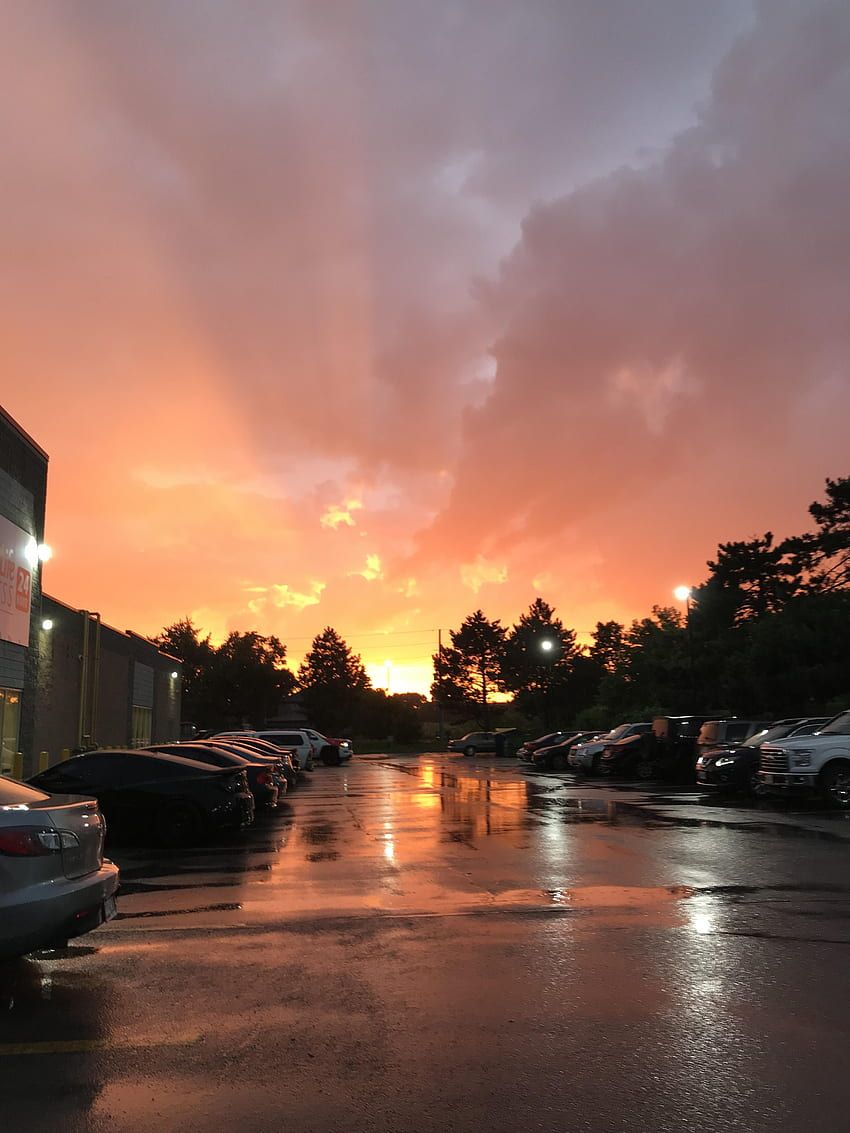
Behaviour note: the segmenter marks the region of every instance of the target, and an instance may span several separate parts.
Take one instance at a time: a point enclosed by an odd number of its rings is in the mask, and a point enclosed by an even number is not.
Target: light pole
[[[548,729],[551,725],[551,696],[552,676],[551,665],[554,661],[556,644],[551,638],[543,638],[539,643],[539,647],[546,661],[550,662],[545,671],[544,696],[544,728]]]
[[[679,585],[673,590],[674,597],[680,602],[684,602],[686,607],[686,627],[691,699],[691,711],[694,707],[695,688],[694,673],[694,662],[691,623],[691,605],[690,601],[692,593],[691,588],[685,585]]]

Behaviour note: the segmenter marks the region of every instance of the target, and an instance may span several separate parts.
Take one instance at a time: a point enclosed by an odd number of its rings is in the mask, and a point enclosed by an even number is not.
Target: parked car
[[[209,738],[238,740],[240,736],[263,739],[277,747],[292,751],[297,754],[301,768],[308,771],[313,769],[314,759],[322,756],[321,747],[315,742],[306,729],[263,729],[238,732],[220,732]]]
[[[536,769],[562,771],[567,768],[569,754],[572,747],[596,739],[600,734],[598,730],[581,732],[562,742],[537,749],[532,753],[532,763]]]
[[[664,778],[678,780],[691,779],[693,775],[697,736],[707,716],[658,716],[653,719],[650,733],[633,735],[607,745],[600,758],[600,771],[604,774],[626,776],[633,774],[642,779]]]
[[[712,748],[699,755],[696,762],[696,777],[698,785],[722,792],[756,794],[759,788],[758,775],[761,747],[763,743],[772,743],[781,739],[814,734],[828,721],[826,717],[783,719],[757,732],[742,743]]]
[[[209,740],[204,742],[215,742],[217,746],[225,747],[229,750],[235,750],[249,758],[254,759],[258,758],[274,763],[286,782],[289,791],[297,786],[299,776],[300,766],[298,759],[294,752],[277,747],[267,741],[252,737],[241,737],[237,740]]]
[[[469,733],[457,739],[448,740],[447,750],[451,752],[461,752],[465,755],[470,756],[485,753],[495,753],[496,749],[495,733],[482,731]]]
[[[569,731],[560,730],[555,732],[548,733],[534,740],[527,741],[519,747],[516,754],[519,759],[525,762],[531,762],[533,752],[541,747],[552,746],[566,741],[577,735],[579,731],[575,730]]]
[[[63,946],[68,940],[91,931],[115,916],[119,874],[117,866],[103,856],[105,825],[96,800],[88,793],[52,796],[44,791],[4,777],[0,778],[0,959],[9,959],[31,951]]]
[[[831,805],[842,810],[850,810],[850,709],[832,718],[815,734],[762,744],[758,780],[768,793],[817,792]]]
[[[594,740],[579,744],[575,744],[570,748],[568,763],[571,769],[583,771],[588,774],[595,774],[599,772],[602,753],[607,745],[634,735],[648,734],[652,727],[650,722],[644,723],[628,723],[622,724]]]
[[[98,750],[58,764],[31,778],[28,783],[42,791],[94,795],[106,818],[110,832],[117,838],[151,838],[161,845],[176,845],[190,843],[216,831],[248,826],[254,819],[254,801],[249,789],[245,770],[237,767],[221,768],[176,756],[122,749],[118,750]]]
[[[734,717],[733,718],[706,720],[702,725],[698,734],[696,744],[698,756],[711,749],[726,745],[730,746],[742,743],[758,732],[769,726],[770,721],[741,719]]]
[[[285,794],[287,785],[282,773],[269,761],[262,761],[258,758],[252,763],[252,753],[245,748],[244,754],[214,745],[208,741],[195,741],[183,743],[151,745],[146,748],[137,750],[158,752],[178,756],[219,767],[242,767],[245,771],[256,808],[276,808],[280,794]]]
[[[318,742],[337,748],[338,758],[337,762],[340,763],[350,760],[353,756],[353,744],[351,740],[346,738],[332,738],[326,737],[319,733],[311,733],[311,738],[315,737]]]

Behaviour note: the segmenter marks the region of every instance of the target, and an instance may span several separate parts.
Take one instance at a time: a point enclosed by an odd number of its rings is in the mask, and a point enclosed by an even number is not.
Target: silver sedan
[[[103,856],[105,825],[96,801],[82,796],[50,795],[11,779],[0,777],[0,960],[44,948],[55,948],[111,919],[116,913],[115,897],[119,882],[119,869]]]

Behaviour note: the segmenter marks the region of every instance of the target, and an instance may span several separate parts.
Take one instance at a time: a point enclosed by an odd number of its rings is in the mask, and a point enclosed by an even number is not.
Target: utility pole
[[[441,684],[442,674],[442,631],[438,628],[438,644],[437,663],[436,667],[437,673],[436,689],[437,709],[438,737],[441,744],[444,740],[444,728],[442,698],[442,688]]]

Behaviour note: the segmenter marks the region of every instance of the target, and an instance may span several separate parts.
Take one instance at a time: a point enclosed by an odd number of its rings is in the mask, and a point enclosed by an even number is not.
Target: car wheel
[[[821,775],[821,788],[827,801],[831,806],[845,810],[850,809],[850,764],[844,763],[836,763],[827,767]]]
[[[566,768],[566,758],[561,752],[556,754],[551,757],[551,768],[556,771],[564,771]]]
[[[472,745],[468,745],[464,750],[464,756],[474,756],[476,753],[476,748]]]
[[[336,766],[340,765],[341,761],[338,748],[327,745],[321,749],[320,758],[325,766]]]
[[[646,781],[652,779],[655,774],[655,766],[650,762],[642,761],[637,764],[636,770],[637,778]]]
[[[600,775],[600,768],[601,758],[599,754],[592,756],[592,762],[589,771],[590,775]]]
[[[159,843],[166,846],[178,846],[190,844],[198,840],[202,832],[203,824],[201,816],[195,807],[187,803],[176,802],[163,807],[157,814],[155,825],[156,838]]]

